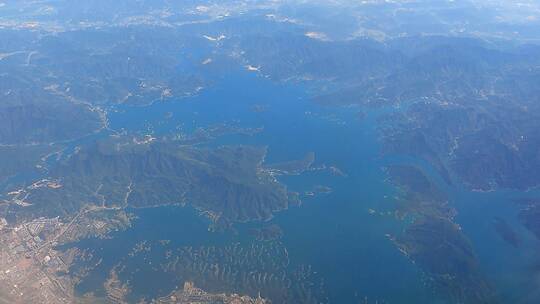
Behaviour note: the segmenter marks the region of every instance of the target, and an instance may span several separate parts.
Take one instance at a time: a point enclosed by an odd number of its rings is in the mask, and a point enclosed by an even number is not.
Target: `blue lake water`
[[[277,214],[272,222],[280,225],[284,231],[283,242],[287,248],[292,264],[310,264],[317,273],[323,277],[331,303],[363,303],[365,296],[373,303],[442,303],[425,284],[425,277],[420,270],[396,249],[385,234],[396,235],[403,229],[403,224],[390,216],[378,214],[392,210],[393,200],[397,190],[385,181],[386,177],[381,169],[389,160],[380,158],[380,148],[377,138],[377,111],[368,111],[367,117],[358,119],[358,108],[325,108],[312,104],[303,85],[287,85],[275,83],[254,73],[237,72],[217,81],[212,87],[204,90],[197,96],[168,102],[158,102],[151,106],[138,108],[122,107],[110,116],[111,128],[144,132],[150,130],[156,135],[167,135],[179,128],[185,132],[217,123],[230,123],[244,127],[264,127],[263,131],[253,136],[233,135],[220,137],[209,144],[247,144],[268,146],[267,163],[298,159],[312,150],[316,155],[316,164],[334,165],[346,173],[347,177],[333,176],[326,172],[309,172],[299,176],[284,176],[279,179],[291,189],[302,193],[320,184],[333,188],[333,193],[303,199],[303,204]],[[457,220],[473,243],[481,262],[481,267],[507,299],[517,299],[532,286],[524,282],[526,266],[534,260],[533,252],[538,244],[524,228],[516,228],[529,250],[516,250],[497,236],[492,224],[494,216],[505,218],[514,227],[521,227],[516,219],[517,209],[510,201],[517,194],[499,193],[471,193],[446,185],[424,164],[426,169],[439,184],[452,194],[450,199],[459,212]],[[249,236],[207,232],[208,222],[189,208],[166,208],[135,210],[139,218],[132,229],[117,234],[113,240],[85,240],[79,246],[97,249],[104,258],[103,263],[79,287],[80,292],[90,291],[102,285],[108,269],[115,265],[138,241],[169,239],[177,246],[219,244],[246,240]],[[173,288],[170,278],[153,273],[141,272],[133,287],[141,294],[164,295]],[[267,105],[267,111],[252,112],[253,105]],[[369,209],[377,210],[377,214],[370,214]],[[393,162],[408,162],[399,158]]]

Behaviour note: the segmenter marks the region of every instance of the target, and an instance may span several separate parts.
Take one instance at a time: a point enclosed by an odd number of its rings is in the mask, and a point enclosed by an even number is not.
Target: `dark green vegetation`
[[[383,61],[397,58],[392,52],[398,52],[398,61],[394,62],[379,75],[370,73],[370,79],[357,79],[352,87],[315,97],[317,102],[328,104],[382,106],[400,107],[401,110],[385,117],[381,131],[387,154],[405,154],[421,158],[430,162],[448,182],[460,182],[473,189],[487,190],[501,188],[529,189],[540,184],[540,163],[537,156],[540,140],[536,131],[540,126],[540,108],[538,85],[540,71],[536,68],[540,60],[540,48],[536,46],[523,46],[506,49],[498,49],[492,45],[476,40],[439,37],[398,39],[386,44],[376,44]]]
[[[77,99],[56,83],[62,81],[52,75],[59,73],[48,68],[46,62],[51,59],[42,54],[47,46],[32,46],[32,40],[37,38],[35,34],[24,33],[4,29],[0,29],[0,35],[7,40],[14,40],[19,43],[28,42],[22,50],[7,41],[3,41],[3,51],[7,54],[0,61],[0,67],[3,72],[0,76],[0,89],[2,93],[2,102],[0,106],[0,144],[4,145],[27,144],[42,144],[76,139],[97,131],[105,126],[105,119],[102,112],[85,101]]]
[[[38,164],[42,163],[42,157],[54,152],[55,148],[50,146],[41,145],[27,146],[22,147],[12,146],[4,146],[0,147],[0,186],[11,177],[15,176],[22,172],[26,172],[39,171],[39,168],[34,167]]]
[[[236,290],[249,295],[256,296],[260,293],[262,297],[268,298],[277,303],[320,303],[325,299],[321,293],[322,287],[311,267],[303,266],[296,269],[289,265],[289,258],[286,248],[279,242],[267,242],[263,243],[257,243],[246,246],[235,244],[225,247],[179,248],[177,252],[172,253],[174,257],[166,259],[160,264],[165,273],[172,273],[178,281],[193,280],[209,289],[217,291],[224,290]]]
[[[479,264],[471,243],[454,221],[455,210],[448,205],[445,197],[435,184],[431,182],[421,170],[412,166],[394,166],[389,168],[389,175],[392,181],[402,189],[403,197],[399,203],[399,215],[411,222],[400,235],[396,236],[394,240],[399,248],[412,260],[429,274],[431,284],[441,292],[446,294],[456,303],[496,303],[495,293],[488,284],[479,268]]]
[[[386,28],[387,39],[382,42],[367,36],[355,40],[329,41],[305,36],[305,29],[293,22],[288,26],[263,14],[220,20],[201,27],[187,23],[182,27],[155,27],[136,23],[129,27],[81,28],[44,36],[36,32],[2,29],[2,36],[6,37],[2,53],[9,54],[0,63],[9,74],[3,76],[3,90],[12,101],[2,103],[0,110],[1,119],[0,138],[3,143],[47,142],[76,138],[100,128],[98,105],[105,108],[115,104],[145,105],[157,101],[194,94],[200,87],[211,85],[215,77],[235,65],[248,63],[274,79],[312,83],[318,88],[320,81],[329,80],[321,89],[314,91],[314,100],[323,104],[384,106],[399,106],[404,109],[384,120],[390,124],[382,129],[387,152],[413,155],[428,160],[450,181],[460,181],[474,189],[490,190],[498,187],[527,189],[538,185],[540,168],[536,153],[540,140],[535,132],[539,127],[538,90],[540,47],[531,44],[505,45],[500,41],[488,42],[479,39],[438,36],[396,38],[392,35],[397,27],[386,22],[369,21],[371,26]],[[421,2],[425,12],[435,7],[442,20],[453,19],[458,11],[469,18],[475,9],[463,3],[446,6]],[[95,4],[80,14],[66,1],[58,11],[81,18],[90,18]],[[118,4],[102,4],[121,10],[125,16],[143,13],[144,3],[134,7]],[[477,27],[487,30],[491,18],[501,11],[492,8],[484,10],[485,18]],[[368,7],[381,16],[392,12],[399,3]],[[189,15],[196,20],[201,17],[185,11],[177,16],[169,16],[164,22],[173,23]],[[405,22],[406,16],[397,17],[404,31],[416,32],[418,28]],[[336,31],[327,34],[342,35],[329,20],[327,26]],[[190,3],[176,4],[176,10],[191,7]],[[151,16],[146,22],[157,25],[156,16]],[[434,26],[435,33],[445,33],[443,28]],[[215,40],[223,34],[224,40],[209,41],[205,36]],[[366,8],[352,6],[347,8],[353,11]],[[28,75],[47,75],[36,80]],[[101,22],[111,22],[104,13]],[[345,24],[352,22],[349,18],[341,18]],[[279,8],[281,13],[289,13],[287,8]],[[213,64],[201,64],[210,58]],[[456,26],[465,20],[454,20]],[[164,4],[152,3],[156,8]],[[335,14],[345,14],[341,9]]]
[[[210,231],[241,234],[239,222],[271,220],[276,213],[299,203],[298,196],[285,185],[293,175],[305,174],[312,184],[302,188],[306,195],[340,193],[340,185],[322,186],[311,174],[318,171],[346,177],[338,168],[317,164],[315,156],[331,164],[353,145],[345,130],[326,126],[343,145],[317,150],[307,144],[313,138],[323,140],[323,125],[299,118],[298,123],[280,127],[292,129],[310,128],[295,142],[256,135],[278,129],[280,122],[264,115],[297,109],[296,99],[282,103],[262,95],[245,109],[251,115],[231,114],[243,100],[227,100],[205,107],[169,108],[158,123],[145,122],[154,110],[171,103],[188,104],[193,97],[242,72],[272,83],[284,83],[305,92],[313,105],[301,112],[313,119],[325,119],[360,133],[373,128],[381,147],[375,152],[391,162],[387,174],[399,196],[389,193],[368,199],[384,201],[386,212],[369,209],[372,214],[395,215],[391,240],[424,274],[429,284],[452,303],[495,303],[507,296],[491,284],[501,278],[486,271],[477,250],[489,246],[462,229],[459,216],[466,207],[459,207],[453,192],[515,191],[517,197],[537,191],[540,184],[540,8],[535,1],[435,1],[239,1],[94,0],[82,1],[52,0],[38,1],[4,0],[0,2],[0,218],[12,226],[45,216],[77,227],[56,241],[63,243],[87,238],[112,237],[113,231],[128,229],[133,219],[128,211],[167,205],[191,207],[211,222]],[[157,258],[146,251],[144,243],[117,268],[124,279],[135,277],[132,266],[153,260],[155,271],[179,284],[188,279],[207,291],[261,294],[277,303],[319,303],[327,298],[310,268],[291,264],[285,244],[288,232],[274,223],[261,223],[248,232],[251,243],[169,248],[155,240],[148,240],[161,255]],[[508,200],[513,212],[486,213],[488,229],[505,248],[492,249],[520,260],[529,251],[535,256],[540,238],[540,200]],[[277,161],[266,162],[268,143],[270,151],[293,149],[293,143],[311,152],[298,161],[280,154]],[[83,279],[87,271],[84,259],[99,262],[84,253],[72,268],[77,279]],[[113,120],[139,107],[145,115],[124,119],[145,120],[141,124]],[[539,269],[527,261],[515,267],[530,267],[530,282],[538,277]],[[353,179],[365,168],[343,168]],[[337,217],[327,231],[343,229]],[[539,302],[533,294],[521,301],[526,304]],[[321,249],[334,248],[332,241],[320,242]],[[331,202],[328,214],[344,205]],[[365,228],[384,235],[379,226]],[[356,113],[353,121],[340,112]],[[368,209],[363,197],[354,197]],[[163,126],[176,119],[180,125]]]
[[[402,250],[421,267],[430,274],[431,284],[440,291],[447,294],[456,303],[497,303],[494,293],[479,273],[478,263],[469,242],[454,223],[444,219],[424,217],[415,221],[412,225],[407,228],[403,235],[396,240],[398,247]]]
[[[305,171],[309,169],[315,160],[315,153],[310,151],[303,159],[299,160],[285,162],[273,164],[266,166],[271,170],[275,171],[279,174],[300,174]]]
[[[75,139],[91,133],[98,130],[102,124],[99,119],[99,115],[84,107],[72,104],[66,101],[58,100],[54,97],[45,95],[37,97],[24,97],[28,100],[36,99],[47,100],[47,103],[35,103],[31,102],[11,105],[2,104],[0,111],[0,142],[4,144],[45,143],[56,141]]]
[[[266,153],[265,149],[246,146],[225,146],[214,149],[197,148],[180,145],[174,142],[134,143],[127,139],[112,138],[86,147],[77,148],[76,152],[50,170],[49,179],[58,181],[60,187],[32,187],[26,190],[25,201],[32,205],[24,207],[15,205],[7,212],[18,221],[38,216],[68,216],[76,213],[86,205],[113,209],[154,207],[164,205],[190,205],[209,216],[215,223],[220,224],[258,219],[263,220],[271,218],[273,213],[287,208],[290,202],[296,203],[296,195],[290,194],[284,186],[273,179],[260,165]]]

